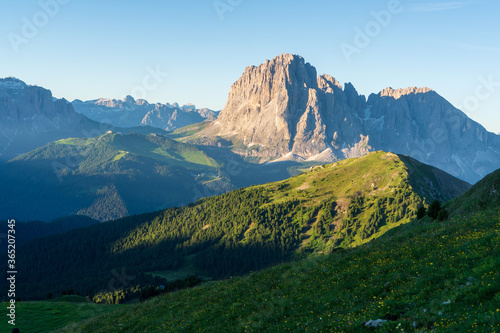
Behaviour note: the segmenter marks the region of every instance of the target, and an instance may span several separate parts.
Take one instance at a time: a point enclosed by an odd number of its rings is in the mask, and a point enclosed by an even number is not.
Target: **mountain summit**
[[[263,162],[287,160],[331,162],[346,158],[362,156],[373,150],[382,150],[409,155],[425,163],[431,164],[467,181],[474,183],[500,166],[500,136],[486,131],[484,127],[469,118],[430,88],[385,89],[377,94],[371,94],[368,99],[358,93],[352,84],[348,83],[342,87],[338,81],[329,75],[318,76],[315,68],[298,55],[283,54],[258,66],[247,67],[242,76],[231,87],[226,105],[219,115],[219,119],[196,134],[195,138],[223,138],[222,142],[230,141],[234,151],[246,157]],[[214,140],[204,140],[212,144]]]
[[[344,91],[333,77],[325,75],[318,77],[315,68],[298,55],[284,54],[257,67],[248,67],[243,75],[231,88],[226,106],[222,111],[217,122],[206,131],[222,136],[242,140],[244,145],[250,149],[248,154],[268,160],[279,158],[302,160],[309,159],[327,161],[336,160],[338,156],[359,156],[369,151],[356,147],[356,143],[360,142],[361,122],[356,116],[356,110],[365,108],[366,99],[359,95],[351,84],[346,84]],[[338,124],[347,123],[350,129],[342,132],[337,131]],[[338,141],[353,142],[351,147],[337,145]],[[339,154],[342,149],[346,150]]]

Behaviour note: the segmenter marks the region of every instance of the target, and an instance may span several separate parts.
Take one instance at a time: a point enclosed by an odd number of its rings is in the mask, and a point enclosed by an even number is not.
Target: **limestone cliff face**
[[[284,54],[257,67],[248,67],[242,76],[231,88],[225,108],[221,111],[218,121],[210,131],[218,135],[239,140],[248,148],[259,147],[246,152],[247,154],[268,159],[287,157],[300,160],[322,158],[318,155],[328,156],[327,161],[343,157],[342,149],[349,149],[349,145],[353,146],[360,141],[359,131],[353,130],[360,127],[360,121],[354,116],[359,108],[364,108],[365,98],[360,96],[350,84],[343,90],[338,82],[330,76],[317,76],[316,70],[301,57],[296,55]],[[340,133],[338,130],[346,126],[354,128]]]
[[[423,162],[440,168],[455,176],[473,183],[500,167],[500,136],[490,133],[429,88],[385,89],[379,93],[370,95],[368,100],[358,94],[352,84],[348,83],[343,87],[330,75],[317,76],[316,70],[301,57],[296,55],[284,54],[257,67],[248,67],[240,78],[231,88],[226,106],[221,112],[219,119],[199,135],[204,136],[220,136],[233,142],[234,151],[245,156],[255,158],[261,162],[281,160],[311,160],[327,162],[345,158],[362,156],[373,150],[382,150],[409,155]]]

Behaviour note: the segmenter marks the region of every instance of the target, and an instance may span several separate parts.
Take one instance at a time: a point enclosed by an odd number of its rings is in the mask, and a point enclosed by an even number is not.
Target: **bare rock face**
[[[359,95],[353,85],[348,83],[343,87],[332,76],[326,75],[317,76],[315,68],[296,55],[284,54],[257,67],[248,67],[240,78],[231,88],[226,106],[221,112],[218,120],[198,135],[202,137],[220,137],[232,141],[235,152],[262,162],[286,160],[332,162],[339,159],[362,156],[373,150],[382,150],[411,156],[424,163],[430,164],[466,181],[473,183],[500,167],[500,136],[490,133],[429,88],[385,89],[379,93],[370,95],[368,99]]]
[[[244,146],[250,148],[257,146],[257,149],[241,150],[243,154],[260,157],[264,160],[271,160],[278,157],[291,156],[298,160],[315,159],[321,154],[334,160],[346,157],[341,149],[348,149],[349,145],[353,146],[360,141],[359,132],[360,121],[354,116],[359,108],[364,108],[366,102],[364,97],[358,95],[352,85],[346,85],[345,92],[333,77],[324,75],[318,78],[315,68],[304,62],[303,58],[296,55],[284,54],[257,67],[248,67],[242,76],[231,88],[226,106],[221,112],[218,121],[204,134],[213,134],[235,140],[241,140]],[[341,132],[337,130],[347,126],[353,129]]]

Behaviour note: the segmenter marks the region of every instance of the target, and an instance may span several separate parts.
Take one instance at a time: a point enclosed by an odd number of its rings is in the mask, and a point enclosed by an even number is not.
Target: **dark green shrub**
[[[423,218],[425,216],[426,212],[426,208],[423,206],[422,206],[418,209],[417,213],[417,217],[419,220]]]
[[[428,215],[430,217],[435,220],[438,216],[439,212],[441,209],[441,202],[438,200],[434,200],[430,206],[429,208]]]
[[[447,220],[449,216],[448,211],[444,208],[440,210],[437,216],[438,221],[442,221]]]

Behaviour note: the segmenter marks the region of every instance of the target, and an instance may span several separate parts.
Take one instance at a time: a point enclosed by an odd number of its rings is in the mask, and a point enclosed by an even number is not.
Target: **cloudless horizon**
[[[0,0],[3,9],[0,13],[0,77],[14,76],[32,85],[38,85],[51,90],[54,96],[59,98],[88,100],[100,98],[122,98],[127,95],[153,102],[188,104],[219,110],[224,107],[230,87],[250,65],[258,65],[283,53],[298,54],[317,69],[318,74],[330,74],[342,83],[351,82],[362,95],[377,93],[386,87],[403,88],[414,86],[431,88],[490,131],[500,134],[500,118],[498,114],[500,102],[500,21],[498,17],[500,5],[497,1],[426,1],[396,0],[374,1],[362,0],[350,2],[332,1],[285,1],[205,0],[148,2],[47,0],[15,2]]]

